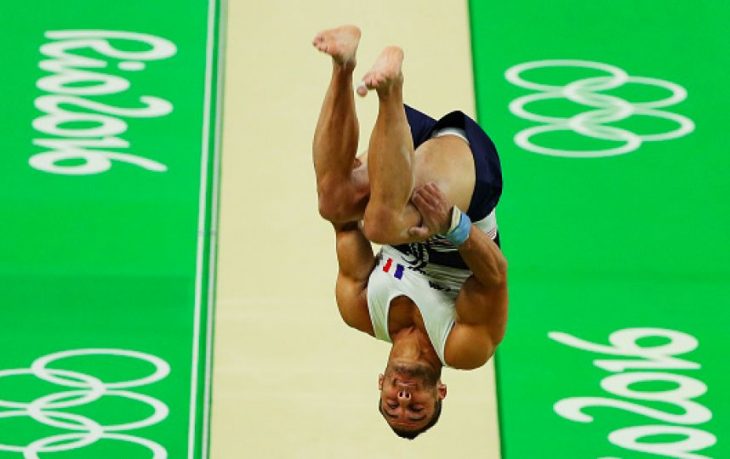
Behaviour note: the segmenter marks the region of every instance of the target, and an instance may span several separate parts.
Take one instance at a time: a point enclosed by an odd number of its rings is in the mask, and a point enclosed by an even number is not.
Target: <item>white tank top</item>
[[[388,319],[390,306],[393,299],[399,296],[406,296],[414,302],[420,311],[429,339],[442,363],[446,365],[444,354],[446,341],[455,321],[456,316],[455,305],[455,297],[458,292],[438,290],[430,286],[430,280],[421,272],[414,270],[401,252],[389,246],[382,246],[377,263],[370,275],[367,291],[368,309],[376,338],[388,342],[392,342],[388,328]]]
[[[448,366],[445,360],[445,348],[447,339],[456,319],[455,301],[463,284],[472,274],[471,270],[454,268],[431,263],[421,257],[416,257],[404,253],[386,244],[381,249],[375,266],[369,277],[367,292],[368,309],[376,338],[388,342],[392,342],[388,328],[388,318],[391,301],[398,296],[406,296],[416,304],[422,317],[430,341],[436,353],[444,366]],[[494,240],[497,233],[496,219],[493,211],[484,219],[474,224]],[[453,245],[449,248],[445,246],[444,250],[457,250]]]

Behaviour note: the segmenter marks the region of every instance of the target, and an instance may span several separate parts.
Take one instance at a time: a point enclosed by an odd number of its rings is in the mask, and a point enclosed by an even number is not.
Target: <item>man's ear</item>
[[[447,388],[446,384],[438,383],[437,388],[439,400],[442,400],[446,398],[447,394]]]
[[[378,381],[378,389],[382,391],[384,382],[384,376],[383,374],[379,374]]]

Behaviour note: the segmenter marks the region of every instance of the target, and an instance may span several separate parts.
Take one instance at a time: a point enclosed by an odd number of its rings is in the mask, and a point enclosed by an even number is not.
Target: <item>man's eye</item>
[[[422,411],[423,411],[423,407],[419,406],[417,407],[413,407],[412,410],[413,412],[418,413]]]
[[[392,409],[393,409],[397,408],[398,404],[394,402],[387,402],[387,406]]]

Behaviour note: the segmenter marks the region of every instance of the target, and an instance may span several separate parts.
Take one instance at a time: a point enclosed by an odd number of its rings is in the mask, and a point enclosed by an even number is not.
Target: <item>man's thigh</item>
[[[415,186],[417,187],[429,182],[435,182],[444,193],[449,201],[464,211],[468,210],[474,191],[476,176],[473,156],[468,144],[463,140],[454,136],[444,136],[430,139],[419,146],[415,152],[414,172],[416,177]],[[369,197],[369,188],[367,150],[359,155],[352,173],[353,181],[356,185],[358,192],[359,199],[353,201],[352,211],[358,213],[361,219]],[[407,210],[408,214],[413,214],[413,224],[416,225],[420,219],[417,210],[410,203]]]
[[[415,161],[416,187],[429,182],[435,182],[444,193],[449,201],[464,211],[468,210],[474,190],[476,175],[473,156],[468,144],[459,137],[448,135],[427,140],[417,148],[415,154]]]

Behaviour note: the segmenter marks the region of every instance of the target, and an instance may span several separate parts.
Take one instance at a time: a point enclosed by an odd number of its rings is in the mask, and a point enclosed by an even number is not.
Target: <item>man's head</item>
[[[432,427],[438,420],[441,414],[442,400],[446,397],[447,388],[440,380],[440,368],[436,369],[424,363],[390,361],[384,374],[379,375],[379,383],[380,395],[378,407],[381,414],[396,434],[404,438],[412,439]]]

